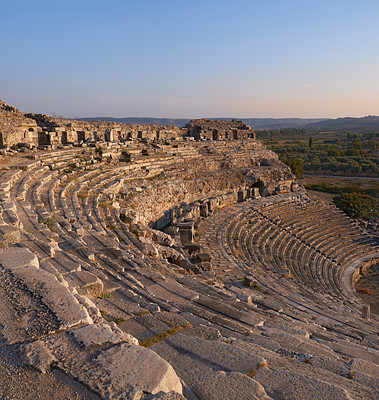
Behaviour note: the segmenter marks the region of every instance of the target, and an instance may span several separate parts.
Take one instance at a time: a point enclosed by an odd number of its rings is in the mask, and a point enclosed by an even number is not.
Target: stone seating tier
[[[321,241],[316,248],[312,243],[322,237],[321,231],[313,238],[307,219],[311,214],[322,220],[328,215],[324,206],[307,201],[303,202],[296,196],[275,196],[232,204],[201,214],[201,204],[217,204],[202,195],[187,215],[198,219],[195,225],[199,235],[194,238],[211,258],[213,273],[198,266],[178,241],[157,242],[152,229],[122,219],[118,203],[126,205],[130,198],[122,199],[117,192],[120,178],[129,179],[128,186],[141,187],[141,199],[146,186],[155,190],[154,182],[143,179],[174,167],[169,172],[173,177],[182,170],[162,157],[164,165],[156,165],[158,158],[147,160],[148,156],[136,166],[115,167],[103,161],[92,171],[78,168],[71,173],[58,172],[40,164],[16,174],[9,188],[10,202],[1,204],[1,223],[19,230],[23,246],[28,248],[38,257],[40,269],[67,291],[92,319],[53,336],[41,336],[23,351],[25,361],[44,370],[55,364],[62,370],[81,380],[103,396],[115,397],[114,371],[122,369],[118,390],[127,382],[135,386],[141,375],[131,381],[127,366],[134,365],[136,370],[145,369],[139,360],[145,359],[165,373],[160,382],[172,382],[156,390],[183,392],[187,398],[207,398],[214,392],[218,399],[230,399],[230,391],[238,392],[242,400],[257,392],[257,398],[274,398],[279,393],[301,399],[295,389],[299,384],[310,396],[316,387],[329,398],[375,398],[378,393],[376,379],[362,362],[369,362],[373,371],[378,364],[376,342],[377,322],[361,320],[357,300],[344,292],[343,278],[347,260],[357,260],[363,252],[373,251],[373,245],[359,233],[349,237],[345,218],[333,213],[334,231],[345,236],[339,241]],[[198,155],[197,150],[176,149],[188,167]],[[152,340],[152,348],[142,355],[131,334],[140,341]],[[302,213],[292,234],[281,216],[298,216]],[[253,274],[252,287],[243,287],[241,279],[248,274]],[[44,364],[37,364],[32,354],[44,354]],[[333,230],[325,219],[325,235],[332,238]],[[154,342],[158,336],[172,331],[179,330],[165,339]],[[354,362],[355,380],[347,379]],[[55,163],[58,153],[42,162]],[[88,366],[82,362],[91,356],[95,362]],[[218,143],[210,148],[219,151],[224,147]],[[116,192],[113,201],[107,197],[112,191]],[[255,368],[254,377],[247,376]],[[5,290],[0,282],[0,293]],[[82,343],[76,354],[77,343]],[[275,212],[277,202],[280,212]]]

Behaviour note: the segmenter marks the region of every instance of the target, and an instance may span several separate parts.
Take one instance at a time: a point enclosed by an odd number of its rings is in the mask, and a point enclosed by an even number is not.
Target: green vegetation
[[[102,208],[106,208],[111,206],[111,202],[109,201],[100,201],[98,204],[98,206]]]
[[[339,186],[332,184],[328,182],[314,183],[306,185],[305,186],[306,189],[311,190],[334,194],[353,193],[357,193],[369,195],[373,196],[377,196],[379,192],[379,183],[374,181],[368,185],[364,185],[356,183],[349,183],[345,185]]]
[[[98,298],[102,299],[113,298],[117,296],[113,293],[103,292],[98,296]]]
[[[257,373],[259,369],[263,367],[267,367],[268,365],[269,364],[265,361],[260,363],[256,365],[256,367],[249,371],[246,375],[251,378],[253,378],[256,373]]]
[[[113,319],[113,323],[114,322],[118,325],[126,321],[124,318],[120,317],[117,317]]]
[[[120,243],[125,242],[125,239],[120,235],[116,234],[117,238]]]
[[[88,196],[88,192],[85,191],[85,190],[81,190],[77,192],[77,197],[80,198],[87,198]]]
[[[145,311],[142,311],[138,313],[137,312],[137,316],[142,316],[150,314],[151,313],[147,310],[143,310]]]
[[[282,159],[283,162],[289,166],[290,166],[291,170],[291,171],[297,178],[301,178],[303,175],[304,169],[303,162],[301,159],[295,158],[288,158],[286,159]]]
[[[309,137],[308,146],[311,151],[313,148],[313,140],[311,136]]]
[[[340,195],[333,198],[333,203],[348,215],[353,218],[362,218],[377,217],[379,214],[379,200],[367,195],[362,194],[358,193],[344,193]]]
[[[39,223],[41,223],[45,225],[51,230],[52,230],[53,226],[56,222],[56,220],[52,218],[48,218],[50,219],[40,220],[39,219]]]
[[[163,174],[163,172],[159,172],[161,173],[157,173],[157,174],[146,178],[147,181],[153,181],[158,178],[162,176]]]
[[[265,143],[269,148],[277,153],[282,161],[288,164],[291,168],[294,174],[299,177],[302,175],[302,168],[305,172],[337,174],[349,176],[350,175],[360,175],[371,176],[379,173],[379,160],[375,153],[379,148],[379,133],[373,132],[359,134],[355,133],[327,132],[315,132],[309,133],[304,129],[290,129],[286,129],[267,131],[257,131],[257,138]]]
[[[268,295],[271,293],[266,290],[262,289],[262,288],[258,283],[257,281],[250,282],[249,280],[245,280],[245,278],[242,284],[247,287],[249,287],[254,290],[256,290],[264,294]]]
[[[173,327],[168,330],[161,333],[149,339],[144,340],[140,342],[140,346],[146,347],[150,347],[166,338],[182,331],[187,328],[191,327],[192,325],[188,323],[189,324],[187,324],[183,326],[178,324],[173,326]]]

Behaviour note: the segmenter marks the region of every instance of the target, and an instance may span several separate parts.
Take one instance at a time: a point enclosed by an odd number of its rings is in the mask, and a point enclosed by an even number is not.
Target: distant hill
[[[340,130],[344,131],[371,130],[379,130],[379,116],[367,116],[360,118],[349,117],[333,119],[320,118],[316,119],[290,118],[227,118],[223,117],[215,118],[207,118],[213,120],[229,120],[236,119],[241,120],[255,129],[269,129],[292,128],[305,128],[309,130]],[[149,118],[151,117],[127,117],[123,118],[103,117],[88,117],[86,118],[79,118],[79,120],[86,121],[110,121],[128,124],[136,124],[175,125],[181,127],[185,126],[191,119]]]
[[[181,127],[185,126],[191,119],[178,119],[162,118],[140,117],[127,117],[123,118],[105,117],[87,117],[85,118],[78,118],[79,120],[86,121],[108,121],[127,124],[131,124],[146,125],[150,124],[162,126],[163,125],[175,125]]]
[[[320,130],[335,130],[352,131],[365,129],[366,130],[379,130],[379,116],[367,116],[359,118],[349,117],[333,119],[325,120],[318,122],[311,123],[305,126],[305,128],[308,128]]]
[[[328,120],[319,118],[315,119],[287,118],[278,119],[274,118],[230,118],[220,117],[218,118],[206,118],[213,120],[232,120],[234,119],[241,120],[252,127],[254,129],[277,129],[289,127],[301,127],[310,124]],[[89,121],[110,121],[128,124],[142,124],[169,125],[174,125],[182,127],[189,123],[191,119],[178,119],[160,118],[138,117],[112,118],[114,117],[85,117],[78,120]]]
[[[290,128],[288,127],[295,128],[301,128],[310,125],[320,123],[323,121],[327,121],[327,119],[317,118],[319,119],[313,119],[291,118],[244,118],[243,121],[254,129],[273,129]]]

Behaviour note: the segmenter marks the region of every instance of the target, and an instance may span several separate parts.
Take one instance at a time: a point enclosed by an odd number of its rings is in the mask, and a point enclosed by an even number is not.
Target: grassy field
[[[300,180],[307,189],[311,196],[315,196],[328,202],[332,201],[333,197],[340,193],[346,192],[351,193],[361,193],[370,195],[377,198],[379,194],[379,179],[363,177],[357,177],[331,176],[327,176],[320,174],[307,174],[306,172]]]

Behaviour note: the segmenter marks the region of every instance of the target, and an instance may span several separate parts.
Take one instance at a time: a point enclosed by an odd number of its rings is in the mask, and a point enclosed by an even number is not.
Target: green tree
[[[303,174],[304,171],[303,162],[301,159],[295,158],[291,158],[284,160],[285,165],[286,164],[290,167],[292,172],[297,178],[301,178]]]
[[[313,148],[313,140],[311,136],[309,138],[308,146],[311,151]]]
[[[352,145],[355,150],[361,150],[363,145],[362,140],[359,138],[355,138],[352,144]]]
[[[358,135],[351,132],[348,132],[347,136],[347,140],[350,141],[351,141],[358,137]]]
[[[368,149],[372,152],[376,150],[379,146],[378,145],[375,141],[376,140],[370,140],[367,145]]]
[[[370,196],[357,193],[343,193],[342,195],[333,197],[333,202],[337,207],[343,211],[348,215],[353,218],[363,218],[374,217],[378,215],[379,200]]]

